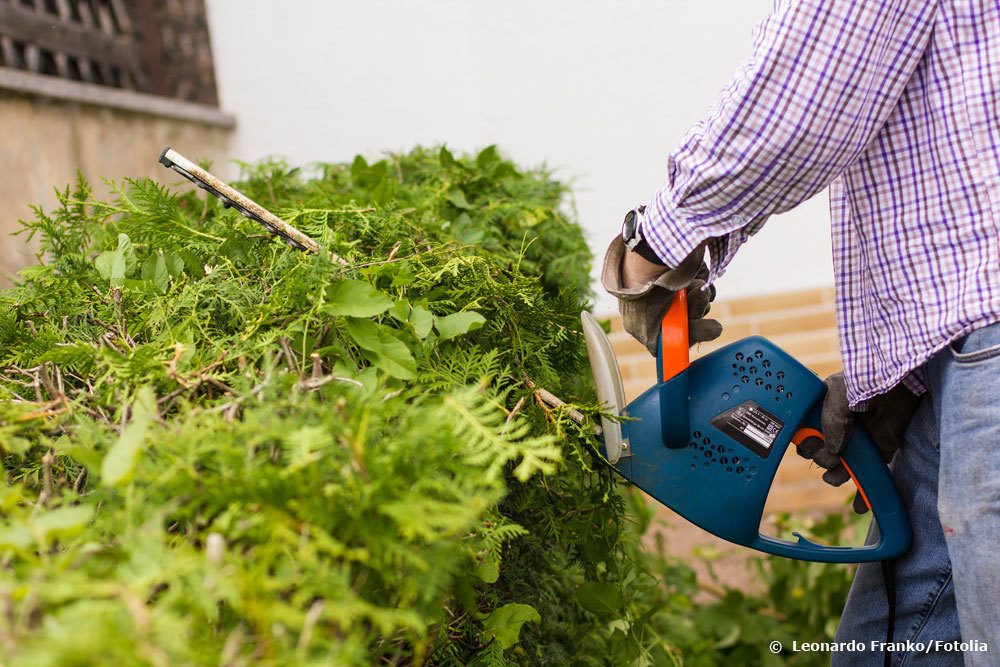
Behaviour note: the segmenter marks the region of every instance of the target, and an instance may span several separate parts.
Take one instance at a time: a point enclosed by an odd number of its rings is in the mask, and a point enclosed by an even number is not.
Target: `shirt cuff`
[[[711,259],[708,281],[709,285],[722,275],[739,248],[756,230],[741,214],[731,214],[724,223],[706,224],[687,219],[672,202],[668,187],[656,193],[647,205],[641,221],[643,236],[663,263],[670,267],[678,267],[701,243],[706,243]]]

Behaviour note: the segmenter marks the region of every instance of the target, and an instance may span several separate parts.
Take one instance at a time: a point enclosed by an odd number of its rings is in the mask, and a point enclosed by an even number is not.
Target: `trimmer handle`
[[[689,350],[689,334],[686,290],[680,290],[674,294],[671,304],[661,321],[656,357],[657,363],[657,378],[660,383],[668,381],[687,369],[690,363]]]
[[[682,448],[687,446],[689,434],[689,396],[686,370],[690,365],[688,315],[686,291],[682,289],[676,292],[668,309],[661,322],[656,357],[662,432],[664,445],[671,448]]]
[[[894,558],[903,554],[909,549],[912,539],[912,530],[907,514],[889,471],[877,446],[861,424],[856,424],[851,438],[841,455],[841,460],[854,482],[866,505],[871,511],[878,528],[878,540],[873,544],[857,547],[835,547],[816,544],[796,533],[799,542],[790,542],[759,535],[756,543],[748,546],[773,554],[799,559],[826,562],[867,562]],[[816,427],[820,422],[822,399],[809,415],[806,426],[801,428],[793,435],[792,442],[797,446],[809,436],[824,438]]]

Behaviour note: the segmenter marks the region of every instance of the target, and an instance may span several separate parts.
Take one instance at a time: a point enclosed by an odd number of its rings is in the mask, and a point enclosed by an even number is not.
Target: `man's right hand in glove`
[[[624,329],[643,344],[655,356],[661,322],[669,307],[676,292],[682,289],[688,291],[689,341],[691,345],[716,339],[721,335],[722,327],[717,320],[705,319],[715,295],[714,287],[705,289],[708,268],[704,261],[704,246],[699,246],[677,268],[669,268],[661,263],[641,237],[641,230],[635,220],[643,213],[642,207],[628,213],[622,234],[614,238],[605,256],[601,282],[607,291],[618,299]],[[625,237],[629,237],[630,248]]]
[[[827,392],[824,398],[821,420],[824,439],[813,437],[807,438],[797,447],[797,453],[826,469],[822,479],[829,484],[838,487],[851,477],[839,458],[852,436],[856,418],[863,425],[879,449],[886,463],[890,462],[898,450],[903,446],[905,430],[920,401],[920,397],[916,396],[901,383],[887,392],[872,398],[864,411],[852,411],[849,407],[843,373],[836,373],[826,379]],[[867,509],[860,495],[856,494],[853,507],[857,513],[865,513]]]

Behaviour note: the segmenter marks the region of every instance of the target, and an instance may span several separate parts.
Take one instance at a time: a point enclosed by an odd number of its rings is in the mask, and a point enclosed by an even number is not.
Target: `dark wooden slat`
[[[14,46],[13,39],[3,34],[0,38],[0,51],[2,51],[6,67],[13,68],[17,68],[21,66],[16,50]]]
[[[116,33],[110,7],[107,3],[102,0],[95,0],[96,6],[96,11],[100,25],[104,33],[108,36],[114,36]]]
[[[34,72],[40,71],[41,65],[41,54],[37,45],[33,44],[27,44],[25,47],[25,66],[27,70]]]
[[[94,25],[94,20],[88,0],[71,0],[75,6],[81,22],[85,29],[91,29]],[[80,56],[78,60],[83,80],[91,83],[97,81],[98,74],[96,70],[96,64],[84,56]]]
[[[110,0],[111,9],[117,24],[120,28],[121,32],[125,34],[131,34],[133,30],[132,21],[122,0]]]
[[[38,48],[89,58],[96,62],[116,65],[130,72],[137,68],[141,58],[137,47],[129,37],[103,35],[74,24],[62,22],[55,18],[39,17],[33,10],[0,3],[0,26],[4,26],[4,32],[16,40],[27,43],[35,51],[35,55],[26,55],[30,69],[37,71]],[[32,62],[36,63],[36,68],[31,67]]]
[[[60,50],[53,53],[58,75],[64,78],[70,78],[69,61],[69,56],[64,52]],[[69,23],[71,19],[71,14],[68,0],[56,0],[56,5],[59,15],[60,20],[65,23]]]
[[[87,0],[75,0],[77,10],[81,17],[81,21],[85,27],[90,28],[94,26],[95,24],[89,1]]]
[[[90,82],[94,82],[95,79],[93,67],[89,59],[82,57],[78,57],[77,62],[83,81]]]
[[[220,127],[231,128],[235,126],[235,118],[209,106],[124,90],[108,88],[104,86],[73,81],[0,67],[0,89],[19,92],[51,99],[79,102],[105,108],[109,107],[134,112],[184,120]]]
[[[143,36],[141,41],[142,69],[145,76],[144,87],[146,91],[154,94],[167,95],[166,77],[164,67],[164,53],[162,37],[156,18],[155,0],[138,0],[135,4],[136,20],[140,32]]]

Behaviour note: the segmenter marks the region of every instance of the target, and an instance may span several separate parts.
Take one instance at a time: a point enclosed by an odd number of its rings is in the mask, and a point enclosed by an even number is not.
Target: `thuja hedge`
[[[59,193],[59,207],[24,224],[44,252],[0,297],[0,435],[5,481],[0,491],[0,654],[5,664],[235,665],[246,664],[702,664],[768,658],[762,642],[789,635],[781,613],[761,614],[770,601],[724,590],[709,604],[695,604],[695,579],[689,567],[648,556],[638,546],[650,514],[601,464],[591,429],[539,400],[536,388],[550,390],[590,417],[595,413],[577,315],[587,305],[590,255],[566,201],[566,189],[543,169],[520,170],[492,149],[459,158],[442,148],[301,171],[275,161],[245,166],[241,190],[318,240],[325,251],[309,255],[283,245],[213,199],[143,179],[113,184],[111,199],[96,198],[83,178]],[[805,571],[782,574],[766,563],[762,570],[781,596]],[[813,624],[829,624],[825,607]]]

